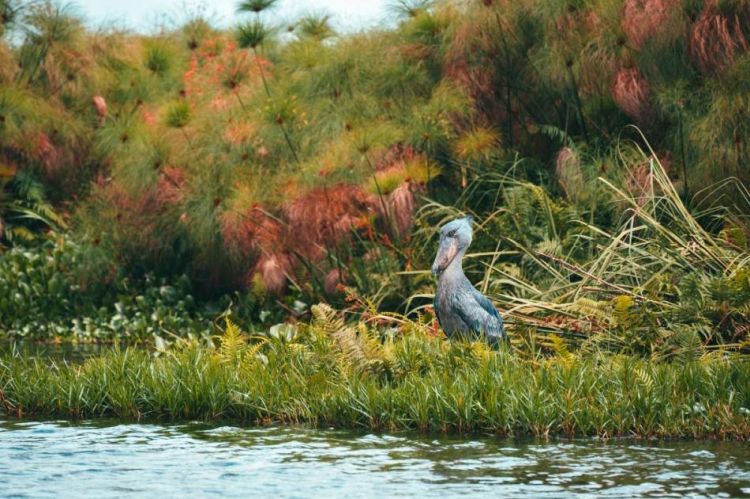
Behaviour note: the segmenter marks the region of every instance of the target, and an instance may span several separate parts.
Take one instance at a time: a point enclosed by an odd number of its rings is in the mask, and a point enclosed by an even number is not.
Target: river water
[[[394,497],[398,496],[443,497],[469,495],[488,497],[642,496],[750,496],[750,445],[734,442],[604,442],[591,439],[546,442],[487,438],[429,437],[411,434],[381,435],[300,428],[239,428],[231,426],[139,424],[0,421],[0,497],[173,497],[178,496],[295,497]]]

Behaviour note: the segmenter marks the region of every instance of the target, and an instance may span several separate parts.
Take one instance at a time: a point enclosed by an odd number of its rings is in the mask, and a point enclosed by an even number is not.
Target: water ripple
[[[329,496],[334,497],[405,496],[440,497],[464,495],[522,497],[602,496],[611,497],[654,496],[699,496],[736,497],[750,494],[750,449],[746,444],[717,442],[604,442],[592,439],[552,442],[498,439],[429,438],[411,434],[381,435],[298,428],[240,428],[200,424],[162,425],[0,421],[0,489],[4,497],[132,497],[149,495],[246,497],[252,495],[290,497]]]

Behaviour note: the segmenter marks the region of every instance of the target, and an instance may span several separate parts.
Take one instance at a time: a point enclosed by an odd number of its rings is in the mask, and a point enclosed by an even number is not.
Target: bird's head
[[[454,220],[442,226],[440,230],[440,239],[438,251],[432,267],[432,271],[433,275],[440,275],[451,263],[455,258],[464,253],[471,243],[473,231],[471,225],[474,217],[469,216]]]

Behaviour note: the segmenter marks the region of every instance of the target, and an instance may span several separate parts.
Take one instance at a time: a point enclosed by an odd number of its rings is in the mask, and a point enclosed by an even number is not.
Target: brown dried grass
[[[49,136],[45,132],[40,132],[34,137],[32,153],[33,158],[42,164],[48,177],[53,177],[61,168],[65,160],[65,155],[53,142]]]
[[[104,97],[100,95],[96,95],[92,97],[92,104],[93,104],[99,119],[99,124],[103,123],[107,115],[107,105],[106,101]]]
[[[221,214],[219,220],[221,232],[227,250],[239,258],[250,259],[255,255],[262,254],[268,255],[285,250],[285,231],[282,223],[272,217],[259,205],[255,205],[245,212],[226,211]]]
[[[661,193],[658,182],[655,181],[654,173],[650,161],[644,161],[631,168],[625,181],[625,187],[636,200],[639,206],[642,206],[657,195]],[[665,153],[661,153],[657,155],[657,159],[665,171],[669,172],[670,168],[670,163],[669,156]]]
[[[289,242],[300,254],[313,261],[317,261],[324,257],[327,249],[332,248],[349,238],[352,227],[366,224],[369,215],[373,212],[375,203],[372,196],[356,185],[337,184],[329,187],[316,188],[290,203],[284,209],[284,218],[288,221]]]
[[[574,150],[568,147],[563,147],[558,153],[556,159],[556,176],[566,196],[569,200],[574,200],[580,195],[584,188],[584,177],[581,168],[581,162],[578,153]]]
[[[415,201],[413,189],[413,184],[410,182],[404,182],[389,195],[388,204],[393,228],[401,238],[407,237],[414,225],[415,205]]]
[[[728,65],[739,55],[747,51],[750,44],[748,38],[750,31],[750,4],[740,3],[738,8],[731,13],[719,11],[716,0],[709,1],[700,16],[691,29],[689,44],[690,54],[695,64],[704,72],[710,72],[719,70]]]
[[[374,155],[374,164],[376,171],[386,170],[395,166],[402,166],[405,162],[414,158],[417,154],[412,146],[398,143],[391,146]]]
[[[493,95],[495,75],[493,71],[492,57],[496,51],[496,44],[491,35],[492,31],[487,24],[494,18],[491,14],[485,14],[480,18],[468,17],[457,28],[446,50],[444,71],[446,76],[460,86],[466,89],[473,99],[479,99]]]
[[[167,204],[176,205],[181,203],[185,199],[186,174],[182,168],[171,166],[164,166],[157,181],[157,190],[160,202]]]
[[[658,32],[668,20],[677,3],[675,0],[625,0],[624,4],[621,24],[622,28],[626,35],[630,46],[636,49],[641,49],[646,42],[648,40],[658,33]]]
[[[347,278],[347,274],[345,270],[337,269],[337,268],[329,271],[326,275],[324,281],[324,290],[330,295],[340,294],[342,291]]]
[[[651,101],[651,92],[649,83],[645,76],[636,68],[623,68],[616,74],[614,82],[612,86],[612,95],[615,102],[635,123],[641,126],[647,126],[653,123],[655,117]]]
[[[250,280],[256,282],[260,281],[265,291],[277,296],[282,296],[287,286],[288,276],[292,274],[293,269],[290,258],[286,255],[282,253],[263,254],[260,258],[259,258],[250,275]]]

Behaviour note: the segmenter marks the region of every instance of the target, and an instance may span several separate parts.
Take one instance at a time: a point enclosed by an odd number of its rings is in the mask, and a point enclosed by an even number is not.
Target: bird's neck
[[[459,252],[451,262],[446,268],[441,275],[441,280],[444,279],[450,280],[456,277],[464,275],[462,267],[462,262],[465,250]]]

